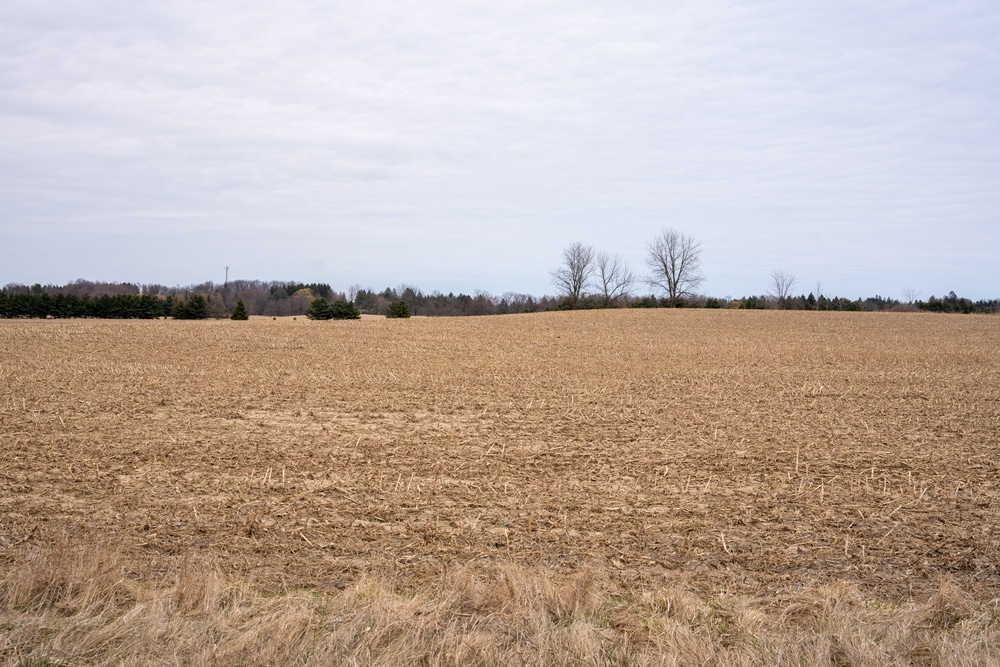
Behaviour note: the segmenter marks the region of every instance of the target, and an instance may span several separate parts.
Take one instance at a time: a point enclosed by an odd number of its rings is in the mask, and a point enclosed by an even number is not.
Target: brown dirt
[[[700,593],[781,593],[843,580],[888,598],[928,597],[945,574],[981,598],[1000,597],[1000,438],[1000,318],[898,314],[632,310],[476,318],[314,322],[303,319],[201,322],[0,321],[0,566],[11,564],[18,548],[69,539],[112,542],[152,577],[180,557],[209,557],[230,573],[265,587],[341,588],[368,571],[389,575],[402,586],[426,586],[452,565],[494,567],[506,561],[568,573],[589,564],[631,590],[679,584]]]

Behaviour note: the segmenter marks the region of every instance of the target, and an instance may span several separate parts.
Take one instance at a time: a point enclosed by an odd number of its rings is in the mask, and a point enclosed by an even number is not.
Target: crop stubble
[[[896,314],[632,310],[474,318],[314,322],[300,319],[202,322],[0,321],[0,435],[0,564],[24,544],[43,544],[62,538],[116,543],[151,577],[178,558],[201,556],[264,587],[341,588],[368,571],[390,576],[402,586],[425,586],[451,565],[514,563],[568,572],[590,564],[630,589],[679,584],[699,592],[761,593],[847,580],[883,597],[927,596],[946,574],[983,598],[1000,596],[998,508],[1000,429],[1000,318]]]

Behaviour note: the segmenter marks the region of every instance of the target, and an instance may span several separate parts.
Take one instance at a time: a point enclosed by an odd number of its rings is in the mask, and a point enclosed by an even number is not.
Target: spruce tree
[[[203,295],[193,295],[186,304],[183,299],[179,296],[171,314],[175,319],[205,319],[207,302]]]
[[[231,317],[232,320],[239,320],[244,321],[249,319],[249,314],[247,309],[242,299],[239,299],[237,303],[233,313]]]
[[[305,314],[309,319],[320,320],[328,320],[334,317],[333,309],[326,299],[320,298],[315,298],[308,309]]]
[[[343,300],[337,300],[330,306],[332,315],[332,319],[344,320],[353,319],[360,319],[361,314],[354,304]]]
[[[189,319],[187,305],[183,297],[178,296],[174,300],[170,315],[175,319]]]
[[[207,303],[206,298],[202,295],[193,295],[187,305],[188,315],[188,319],[206,319],[206,309]]]
[[[386,313],[386,318],[407,318],[411,317],[410,309],[405,301],[395,301],[388,306]]]

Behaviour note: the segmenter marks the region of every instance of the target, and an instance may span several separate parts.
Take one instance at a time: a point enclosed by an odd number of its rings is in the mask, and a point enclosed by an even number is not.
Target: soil
[[[699,593],[769,594],[844,580],[891,600],[928,595],[947,576],[982,599],[1000,597],[1000,318],[919,314],[624,310],[492,317],[318,322],[300,319],[233,321],[0,321],[0,566],[9,567],[23,550],[67,539],[110,543],[130,554],[137,570],[154,577],[181,558],[207,558],[229,573],[269,589],[337,589],[371,573],[390,576],[402,587],[426,586],[451,566],[514,562],[568,573],[586,565],[603,569],[626,590],[679,584]]]

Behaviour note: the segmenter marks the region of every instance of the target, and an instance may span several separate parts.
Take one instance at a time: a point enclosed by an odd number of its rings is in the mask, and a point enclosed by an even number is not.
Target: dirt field
[[[917,314],[631,310],[475,318],[313,322],[302,318],[243,322],[0,321],[0,567],[10,567],[18,550],[63,539],[112,543],[130,556],[135,571],[151,578],[181,557],[208,556],[228,574],[270,589],[341,589],[373,571],[418,589],[456,565],[487,568],[503,561],[570,574],[588,563],[631,591],[672,584],[697,593],[771,594],[844,581],[885,599],[927,598],[945,574],[980,600],[1000,597],[1000,318]]]

